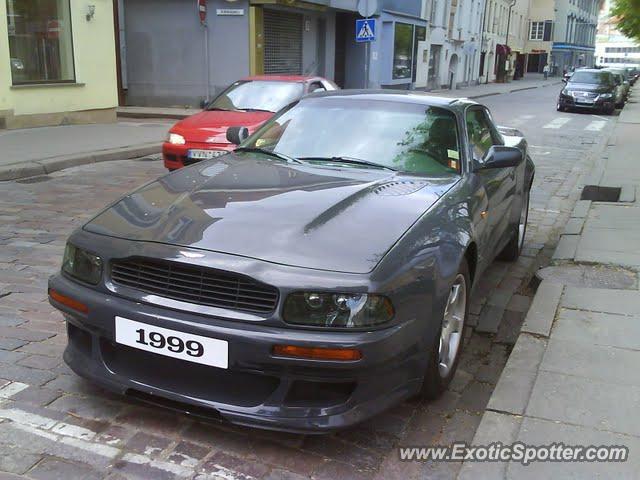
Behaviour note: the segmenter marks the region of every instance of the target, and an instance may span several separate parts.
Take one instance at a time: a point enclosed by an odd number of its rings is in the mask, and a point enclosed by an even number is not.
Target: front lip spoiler
[[[164,392],[149,386],[144,392],[139,385],[129,385],[106,378],[98,373],[85,363],[73,361],[74,353],[68,346],[63,355],[65,363],[78,375],[107,390],[142,403],[185,414],[206,422],[226,421],[232,424],[268,430],[299,434],[309,434],[318,435],[327,434],[353,426],[378,414],[416,393],[421,387],[421,380],[415,380],[363,403],[359,403],[350,409],[338,414],[310,417],[285,417],[260,415],[255,413],[241,412],[209,405],[205,406],[185,402],[181,395],[171,392]]]

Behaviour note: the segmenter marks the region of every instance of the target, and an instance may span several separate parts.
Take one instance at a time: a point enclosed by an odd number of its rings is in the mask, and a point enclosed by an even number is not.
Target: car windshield
[[[240,81],[235,83],[217,97],[207,108],[207,110],[255,111],[263,111],[276,112],[302,96],[304,92],[303,84],[299,82],[269,81]]]
[[[577,83],[592,84],[605,85],[609,83],[610,74],[606,72],[593,72],[577,71],[571,76],[570,81],[572,83]]]
[[[460,158],[456,120],[454,113],[446,109],[410,103],[333,97],[307,98],[271,120],[246,141],[243,146],[263,149],[276,152],[311,163],[340,164],[354,168],[373,168],[377,166],[426,175],[454,175],[460,173]]]

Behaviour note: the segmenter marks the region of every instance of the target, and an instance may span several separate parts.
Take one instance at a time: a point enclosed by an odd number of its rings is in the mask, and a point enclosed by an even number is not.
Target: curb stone
[[[155,143],[145,144],[135,146],[118,148],[85,153],[61,156],[10,165],[4,167],[0,167],[0,181],[18,180],[24,178],[47,174],[73,167],[99,162],[129,159],[161,153],[161,147],[160,142]]]

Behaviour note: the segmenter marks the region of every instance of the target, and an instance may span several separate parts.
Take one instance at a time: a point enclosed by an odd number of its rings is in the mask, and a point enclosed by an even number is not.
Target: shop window
[[[70,9],[69,0],[7,0],[7,18],[10,61],[13,84],[75,82]]]
[[[413,50],[413,25],[396,22],[395,24],[394,45],[393,66],[392,79],[410,79],[411,77]]]

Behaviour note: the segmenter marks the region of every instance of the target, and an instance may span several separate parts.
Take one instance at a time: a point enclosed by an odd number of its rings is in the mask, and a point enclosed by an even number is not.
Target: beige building
[[[524,53],[527,35],[527,26],[529,10],[529,0],[487,0],[484,15],[484,20],[480,75],[481,82],[502,81],[508,81],[514,78],[521,78],[524,73],[525,58]]]
[[[118,104],[113,4],[111,0],[92,0],[90,4],[80,0],[52,0],[45,2],[37,0],[0,0],[0,128],[17,128],[35,126],[115,120],[115,108]]]
[[[552,75],[557,75],[574,67],[594,65],[595,40],[598,14],[603,0],[531,0],[530,10],[529,33],[526,47],[528,72],[542,72],[545,64],[549,64]]]

